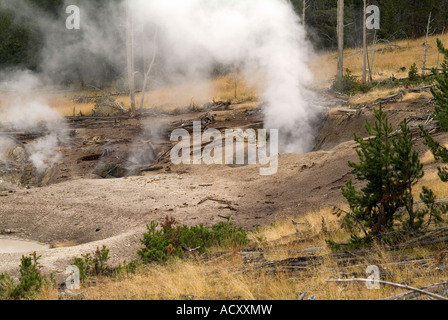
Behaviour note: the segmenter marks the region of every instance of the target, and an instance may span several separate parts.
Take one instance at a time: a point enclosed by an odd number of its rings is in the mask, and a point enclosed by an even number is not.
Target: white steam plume
[[[321,109],[314,102],[313,93],[306,87],[314,80],[306,62],[312,51],[306,39],[306,33],[289,1],[285,0],[131,0],[134,16],[136,62],[140,65],[136,76],[141,78],[143,55],[148,59],[152,59],[153,33],[158,29],[156,66],[150,82],[150,87],[157,83],[194,83],[198,80],[204,80],[216,65],[238,66],[242,73],[251,77],[245,80],[250,84],[255,83],[265,89],[260,93],[265,111],[265,128],[280,129],[281,151],[303,153],[312,149],[314,132],[313,124]],[[66,78],[91,84],[106,74],[111,66],[120,74],[125,74],[126,59],[125,40],[125,13],[123,1],[96,1],[66,0],[65,5],[79,5],[81,12],[81,30],[66,30],[63,10],[60,18],[51,17],[29,6],[25,0],[0,2],[0,7],[5,7],[15,12],[17,21],[35,20],[37,26],[46,37],[40,61],[42,73],[58,83]]]
[[[2,107],[0,110],[0,126],[12,131],[35,133],[42,133],[45,135],[25,145],[25,149],[38,174],[42,173],[59,161],[61,156],[57,148],[66,138],[66,125],[62,115],[46,103],[44,99],[36,93],[40,89],[41,79],[31,73],[26,71],[22,72],[17,71],[1,78],[9,80],[0,83],[0,89],[3,93],[0,97],[0,103]],[[3,154],[8,146],[7,144],[0,144],[0,154]]]
[[[166,1],[152,0],[137,0],[133,2],[136,18],[136,26],[151,23],[157,26],[159,34],[159,45],[162,49],[166,66],[175,75],[175,70],[181,70],[186,77],[202,77],[217,63],[230,65],[237,64],[248,74],[262,74],[262,79],[246,79],[250,82],[263,81],[265,89],[261,94],[265,108],[265,127],[271,129],[280,129],[281,151],[303,153],[311,150],[313,142],[313,123],[319,110],[317,106],[312,104],[313,94],[305,87],[313,81],[312,73],[307,66],[307,60],[311,52],[304,29],[288,1],[276,0],[261,0],[257,1],[245,0],[170,0]]]

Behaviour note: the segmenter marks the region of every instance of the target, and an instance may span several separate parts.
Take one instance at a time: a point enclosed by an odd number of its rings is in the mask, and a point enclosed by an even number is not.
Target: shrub
[[[448,131],[448,50],[443,45],[439,38],[437,40],[437,46],[440,53],[444,55],[444,60],[441,66],[442,71],[439,75],[437,70],[433,69],[433,74],[435,74],[436,86],[430,89],[436,103],[435,108],[434,117],[443,131]],[[438,168],[438,175],[441,181],[448,182],[448,159],[448,149],[446,148],[433,138],[428,130],[427,131],[423,125],[420,125],[421,136],[424,138],[424,142],[429,148],[437,161],[441,162],[445,165]],[[433,221],[438,222],[442,221],[442,214],[448,213],[448,204],[437,205],[435,201],[435,196],[430,189],[424,188],[421,197],[427,208],[422,213],[429,213],[430,217],[428,225]]]
[[[109,259],[109,254],[110,250],[104,245],[100,251],[99,246],[92,256],[90,253],[82,255],[82,258],[75,258],[73,265],[79,268],[80,276],[80,280],[84,281],[92,277],[99,276],[105,276],[111,274],[111,270],[108,268],[107,263]]]
[[[152,221],[147,227],[147,232],[143,234],[143,238],[141,242],[144,246],[137,252],[144,263],[157,262],[164,262],[173,257],[182,258],[184,255],[184,251],[196,251],[200,253],[205,253],[211,247],[220,247],[225,248],[243,246],[249,243],[246,231],[243,228],[235,227],[230,223],[221,223],[214,225],[211,229],[202,225],[189,227],[185,225],[179,226],[173,218],[166,217],[160,228],[156,222]]]
[[[409,81],[414,82],[420,80],[420,76],[418,72],[418,69],[415,63],[410,67],[410,69],[408,73]]]
[[[141,260],[135,260],[128,263],[125,260],[124,263],[119,265],[116,270],[115,277],[119,278],[124,278],[132,274],[135,274],[144,267],[144,266]]]
[[[246,231],[240,227],[235,227],[230,223],[222,222],[212,227],[212,233],[211,242],[210,246],[212,246],[224,248],[233,247],[235,246],[240,247],[248,244],[249,242]]]
[[[356,235],[352,234],[348,243],[344,244],[337,243],[331,240],[326,240],[327,245],[333,253],[334,252],[349,251],[361,249],[367,247],[369,247],[373,242],[373,238],[369,236],[364,237],[360,237]]]
[[[9,298],[10,296],[15,287],[13,279],[7,274],[6,274],[2,273],[4,274],[0,274],[0,300],[10,299]]]
[[[437,211],[430,209],[414,211],[413,187],[424,175],[423,166],[420,162],[418,154],[413,148],[413,136],[405,118],[402,123],[399,131],[395,132],[389,122],[386,114],[380,105],[379,109],[374,111],[376,120],[374,124],[366,122],[366,130],[371,138],[365,139],[355,135],[355,141],[359,143],[359,148],[357,152],[359,159],[359,163],[349,162],[349,166],[353,168],[353,173],[358,181],[364,182],[364,186],[361,190],[356,189],[352,180],[347,180],[346,187],[341,190],[351,209],[345,215],[342,222],[343,227],[353,234],[349,244],[351,246],[358,247],[368,245],[372,238],[382,239],[383,235],[393,230],[395,220],[400,217],[399,209],[404,208],[408,218],[404,226],[407,231],[413,232],[422,227],[424,215],[430,214],[430,220],[439,216]],[[425,188],[425,192],[420,196],[429,209],[434,200],[429,189]],[[361,238],[354,234],[355,227],[359,227],[364,233],[365,238]],[[330,247],[336,248],[334,243],[329,243]],[[335,214],[341,215],[342,210],[338,210]]]
[[[444,55],[444,60],[441,66],[442,71],[439,75],[436,70],[433,70],[433,73],[437,74],[436,79],[436,83],[435,87],[431,88],[431,92],[434,98],[436,103],[434,115],[437,122],[443,130],[448,131],[448,49],[445,49],[441,41],[437,38],[437,44],[439,52]]]
[[[35,297],[40,291],[43,285],[47,283],[40,271],[38,261],[40,258],[35,252],[29,256],[22,256],[21,260],[19,284],[15,285],[13,280],[8,274],[0,274],[0,298],[3,299],[10,300],[29,299]]]
[[[350,91],[355,88],[357,84],[356,77],[352,75],[351,71],[347,68],[346,70],[346,74],[341,78],[336,78],[334,82],[333,81],[332,90],[333,90],[337,92],[346,93]]]

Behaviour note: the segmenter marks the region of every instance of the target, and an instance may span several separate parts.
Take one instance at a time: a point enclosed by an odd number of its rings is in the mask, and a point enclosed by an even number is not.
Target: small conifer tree
[[[359,159],[359,163],[349,162],[349,166],[353,168],[353,173],[358,181],[365,182],[365,186],[361,190],[357,191],[351,179],[347,182],[346,187],[342,189],[342,193],[349,203],[350,211],[344,218],[344,225],[349,226],[355,222],[362,224],[368,236],[381,237],[381,235],[393,229],[398,210],[404,207],[408,215],[407,229],[414,231],[417,227],[415,220],[422,216],[425,212],[414,212],[413,187],[424,174],[422,165],[419,160],[418,154],[413,148],[413,136],[405,118],[401,126],[401,130],[395,132],[390,124],[386,114],[380,105],[379,109],[375,111],[375,121],[373,125],[367,121],[365,127],[371,138],[365,139],[355,135],[355,141],[359,143],[359,148],[357,152]]]

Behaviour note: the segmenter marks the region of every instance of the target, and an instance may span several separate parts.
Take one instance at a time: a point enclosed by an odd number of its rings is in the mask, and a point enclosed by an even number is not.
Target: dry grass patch
[[[364,255],[354,252],[352,254],[360,259],[353,264],[344,265],[337,261],[326,245],[325,240],[330,238],[338,242],[346,241],[350,235],[339,228],[339,218],[332,214],[333,208],[326,207],[299,217],[284,218],[279,222],[252,232],[249,237],[263,249],[264,257],[267,261],[280,261],[287,258],[303,257],[316,255],[322,258],[321,263],[295,272],[286,271],[281,268],[261,268],[260,260],[249,263],[245,262],[244,255],[237,251],[226,251],[212,250],[208,258],[199,257],[180,260],[172,260],[165,264],[153,264],[146,267],[139,268],[135,274],[122,275],[112,278],[99,278],[94,286],[89,286],[81,290],[87,299],[96,300],[274,300],[295,300],[303,293],[307,293],[306,298],[313,296],[320,300],[367,300],[384,299],[407,291],[382,284],[379,290],[369,290],[365,283],[329,283],[328,279],[349,278],[367,278],[371,275],[366,273],[367,266],[374,265],[380,266],[382,280],[419,287],[448,280],[448,269],[440,269],[433,257],[439,251],[446,249],[446,245],[442,244],[396,251],[391,251],[379,245],[375,245]],[[58,290],[45,288],[39,298],[45,300],[58,299]],[[406,264],[397,264],[405,258],[411,260],[426,258],[427,264],[422,264],[412,261]],[[322,216],[329,233],[322,233]],[[302,242],[296,239],[308,240]]]
[[[414,188],[414,196],[417,200],[422,190],[422,186],[426,186],[432,189],[438,199],[440,199],[448,197],[448,184],[440,180],[437,170],[434,170],[425,172],[425,176],[420,180]]]
[[[380,98],[382,98],[391,95],[396,94],[398,89],[387,89],[381,88],[383,89],[375,89],[371,90],[367,93],[360,94],[356,94],[350,97],[348,101],[349,105],[361,105],[373,102]]]
[[[420,159],[423,165],[427,165],[434,164],[436,161],[431,151],[429,150],[424,153],[424,154]],[[448,148],[448,139],[444,139],[441,141],[438,142],[446,148]]]
[[[325,207],[321,209],[298,217],[288,217],[254,232],[250,234],[250,239],[261,247],[265,253],[265,258],[272,260],[279,260],[286,259],[292,256],[306,255],[311,247],[316,254],[328,254],[330,251],[325,240],[330,239],[337,242],[343,242],[348,240],[350,235],[340,228],[340,218],[332,214],[334,207]],[[328,232],[324,234],[323,229],[324,227]],[[342,206],[343,209],[349,209],[345,206]]]
[[[230,101],[234,104],[243,104],[248,103],[247,108],[256,107],[259,94],[262,90],[262,81],[254,81],[250,84],[245,79],[250,79],[249,75],[240,75],[237,82],[235,99],[235,83],[232,76],[228,76],[210,80],[184,83],[156,89],[148,90],[145,96],[144,108],[155,108],[163,112],[173,112],[185,110],[192,106],[201,106],[212,101]],[[95,105],[94,99],[89,99],[85,102],[78,102],[73,98],[80,97],[91,97],[103,94],[108,94],[109,90],[105,90],[104,92],[92,90],[80,90],[72,92],[64,92],[44,93],[39,95],[50,107],[58,111],[64,116],[70,116],[89,115],[92,111]],[[112,97],[126,109],[130,109],[130,99],[128,95],[121,95]],[[5,93],[1,93],[1,100],[6,101],[15,101],[16,97],[15,94]],[[136,93],[136,108],[140,106],[141,93]],[[252,78],[258,78],[254,75],[251,75]]]
[[[403,40],[390,43],[380,43],[376,45],[376,51],[374,59],[374,69],[373,76],[374,80],[382,80],[390,78],[393,74],[397,78],[403,78],[408,77],[409,68],[415,62],[420,72],[423,65],[424,44],[425,38],[420,38],[415,40]],[[354,75],[361,76],[363,63],[362,56],[362,49],[358,48],[351,48],[344,51],[344,68],[350,69]],[[437,63],[442,64],[443,58],[438,52],[436,43],[436,39],[440,38],[445,45],[448,43],[448,34],[428,37],[428,45],[426,66],[429,68],[436,67]],[[332,52],[318,57],[325,67],[325,74],[330,75],[334,77],[336,73],[337,57],[337,52]],[[319,63],[314,63],[312,69],[316,75],[321,73]],[[372,48],[370,43],[369,50],[370,55]],[[406,70],[400,70],[404,66]]]
[[[145,108],[156,108],[163,112],[173,112],[186,109],[192,106],[200,106],[212,101],[230,101],[233,103],[249,102],[255,104],[260,90],[247,84],[243,79],[238,79],[236,99],[235,94],[234,82],[231,77],[224,77],[207,81],[198,81],[189,83],[185,83],[147,91],[145,95]],[[70,116],[83,114],[84,115],[90,114],[96,104],[91,98],[89,102],[81,103],[73,101],[73,97],[78,96],[95,96],[103,93],[96,91],[80,91],[78,92],[59,94],[47,94],[45,97],[51,107],[59,111],[65,116]],[[130,109],[130,99],[128,95],[121,95],[113,97],[126,109]],[[136,107],[140,106],[141,93],[136,93]]]

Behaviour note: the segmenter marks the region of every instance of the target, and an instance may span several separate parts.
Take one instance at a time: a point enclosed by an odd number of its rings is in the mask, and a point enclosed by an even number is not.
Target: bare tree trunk
[[[146,91],[149,78],[151,72],[155,62],[157,51],[157,36],[158,32],[157,28],[154,35],[153,50],[153,55],[152,60],[148,69],[144,75],[144,81],[143,81],[141,97],[140,104],[140,110],[142,110],[143,109],[145,96]]]
[[[306,12],[307,4],[307,0],[303,0],[302,18],[303,27],[304,26],[306,25]]]
[[[366,13],[367,3],[366,5],[367,0],[364,0],[363,3],[363,52],[363,67],[362,78],[362,82],[364,85],[367,81],[367,35],[366,20],[367,18]]]
[[[233,78],[234,84],[234,98],[237,99],[237,94],[239,75],[239,69],[237,65],[235,63],[234,68],[234,80]]]
[[[375,30],[373,42],[372,53],[370,62],[369,67],[369,81],[371,82],[373,81],[373,77],[374,61],[376,46],[378,40],[377,39],[376,30]]]
[[[425,76],[426,70],[426,63],[427,47],[429,32],[431,21],[431,17],[432,13],[431,11],[429,17],[428,22],[426,35],[425,42],[424,54],[423,61],[422,76]]]
[[[134,37],[132,16],[130,7],[129,0],[126,0],[126,20],[127,24],[126,29],[126,35],[127,57],[127,64],[128,74],[129,88],[131,104],[131,117],[135,117],[135,81],[134,74],[135,70],[134,65]]]
[[[440,51],[438,51],[437,60],[436,69],[440,68],[439,67],[440,61]],[[445,31],[445,26],[442,31],[442,39]]]
[[[338,16],[337,20],[338,48],[338,58],[337,73],[337,77],[338,79],[342,79],[343,75],[343,61],[344,39],[344,0],[338,0],[338,13],[337,11]]]

